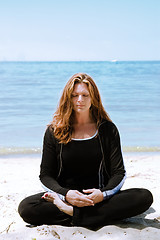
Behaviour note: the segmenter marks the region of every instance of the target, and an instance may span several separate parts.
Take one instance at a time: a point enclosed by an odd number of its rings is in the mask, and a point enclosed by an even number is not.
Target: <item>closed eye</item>
[[[87,97],[90,95],[86,94],[88,95],[85,94],[82,96]]]

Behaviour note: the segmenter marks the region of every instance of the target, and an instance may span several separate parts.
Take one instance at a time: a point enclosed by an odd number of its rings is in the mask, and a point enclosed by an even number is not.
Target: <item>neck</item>
[[[78,113],[75,113],[74,116],[74,123],[77,124],[84,124],[93,122],[92,116],[91,118],[89,111],[88,113],[80,113],[82,114]]]

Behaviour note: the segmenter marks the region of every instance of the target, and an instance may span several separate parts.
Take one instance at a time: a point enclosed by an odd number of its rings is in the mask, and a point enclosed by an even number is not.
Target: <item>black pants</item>
[[[40,197],[45,193],[41,193],[25,198],[20,204],[18,210],[19,213],[25,222],[35,225],[40,225],[44,224],[51,225],[76,226],[79,226],[91,228],[101,227],[108,224],[112,223],[115,221],[120,220],[134,216],[142,213],[148,209],[153,202],[153,198],[151,192],[145,189],[141,189],[135,188],[121,191],[108,200],[105,200],[95,205],[96,206],[77,208],[79,207],[74,207],[73,213],[73,217],[70,216],[60,211],[54,204],[43,199]]]

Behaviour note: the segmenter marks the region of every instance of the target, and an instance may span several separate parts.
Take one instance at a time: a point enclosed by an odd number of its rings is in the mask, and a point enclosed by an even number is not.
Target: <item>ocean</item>
[[[104,61],[93,62],[81,61],[79,62],[0,62],[0,155],[13,154],[19,154],[40,153],[42,148],[44,133],[47,125],[51,122],[53,114],[56,109],[63,88],[70,77],[77,72],[84,72],[90,75],[95,81],[99,89],[102,99],[104,107],[119,130],[121,138],[121,143],[123,151],[133,152],[142,151],[155,152],[160,150],[160,142],[159,138],[160,134],[160,61],[118,61],[114,62]]]

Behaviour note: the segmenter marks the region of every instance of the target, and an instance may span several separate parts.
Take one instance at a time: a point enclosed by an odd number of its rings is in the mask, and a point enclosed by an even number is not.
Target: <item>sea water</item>
[[[83,72],[89,74],[95,81],[99,89],[102,99],[104,107],[119,130],[120,134],[122,147],[124,151],[160,151],[160,61],[143,61],[95,62],[86,62],[0,62],[0,154],[17,153],[28,153],[41,152],[43,141],[43,137],[46,127],[52,120],[53,113],[56,109],[63,88],[70,77],[77,72]]]

